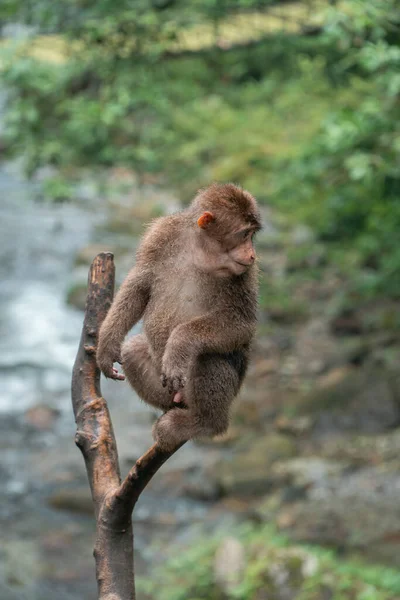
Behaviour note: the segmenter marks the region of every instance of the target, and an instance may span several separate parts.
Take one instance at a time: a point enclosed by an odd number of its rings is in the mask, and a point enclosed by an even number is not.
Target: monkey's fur
[[[198,193],[188,209],[176,214],[155,220],[145,234],[137,252],[136,263],[121,286],[100,330],[96,361],[106,376],[116,379],[124,379],[113,367],[113,362],[120,362],[128,381],[144,401],[165,411],[154,426],[153,435],[158,445],[165,450],[171,450],[181,442],[200,436],[222,434],[228,428],[229,408],[241,385],[247,369],[249,348],[255,330],[257,314],[258,276],[252,239],[254,233],[261,228],[259,211],[255,199],[247,192],[232,184],[214,184]],[[144,332],[124,341],[126,334],[143,316]]]

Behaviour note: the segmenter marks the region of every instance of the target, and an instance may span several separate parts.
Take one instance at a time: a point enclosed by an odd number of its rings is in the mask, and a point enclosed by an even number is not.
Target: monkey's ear
[[[205,211],[199,218],[197,222],[198,226],[203,229],[206,229],[210,223],[214,221],[215,219],[214,215],[210,212],[209,211]]]

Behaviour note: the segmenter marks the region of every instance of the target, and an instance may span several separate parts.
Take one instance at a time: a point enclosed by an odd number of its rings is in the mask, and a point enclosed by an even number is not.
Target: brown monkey
[[[153,435],[158,445],[165,450],[173,449],[178,443],[200,436],[210,436],[223,433],[228,428],[229,408],[241,385],[247,368],[249,348],[256,327],[258,283],[253,237],[261,226],[257,203],[250,193],[232,184],[214,184],[198,193],[189,208],[182,212],[155,220],[145,234],[137,253],[136,263],[119,290],[100,331],[97,355],[98,365],[108,378],[124,379],[113,366],[113,362],[120,362],[130,383],[144,401],[165,411],[154,426]],[[143,333],[124,340],[126,333],[143,317]]]

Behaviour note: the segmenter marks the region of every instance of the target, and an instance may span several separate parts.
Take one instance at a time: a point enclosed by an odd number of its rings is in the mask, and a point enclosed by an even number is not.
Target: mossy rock
[[[271,433],[253,443],[251,447],[235,455],[229,460],[222,462],[215,468],[213,475],[223,494],[234,494],[246,496],[266,493],[272,486],[271,471],[271,466],[275,461],[289,459],[296,455],[297,449],[295,442],[291,439],[283,435]]]
[[[59,489],[55,491],[49,496],[48,501],[49,506],[58,510],[63,510],[83,514],[88,514],[92,515],[94,512],[94,507],[89,488],[64,489]]]
[[[398,387],[398,382],[393,373],[366,363],[362,368],[356,368],[340,367],[321,377],[316,388],[302,407],[309,411],[316,412],[314,434],[325,434],[332,431],[355,431],[367,433],[381,433],[399,425],[400,421],[400,407]]]
[[[343,485],[340,493],[318,498],[309,499],[305,502],[285,507],[276,519],[282,530],[287,532],[292,540],[328,546],[338,549],[346,549],[350,551],[363,554],[376,561],[399,567],[400,563],[399,542],[397,533],[400,526],[400,513],[395,499],[367,493],[369,488],[356,490],[351,495],[346,496]],[[367,475],[364,480],[366,485]]]

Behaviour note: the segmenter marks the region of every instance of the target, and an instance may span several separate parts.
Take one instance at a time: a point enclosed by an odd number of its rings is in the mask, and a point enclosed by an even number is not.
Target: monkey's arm
[[[107,377],[115,379],[124,379],[123,375],[119,374],[117,370],[113,368],[113,362],[120,362],[120,357],[121,345],[127,333],[141,318],[147,305],[150,294],[150,274],[137,264],[129,273],[120,288],[104,321],[100,329],[99,338],[97,349],[97,362],[100,368]]]
[[[134,267],[128,274],[117,294],[106,318],[101,326],[97,351],[97,361],[100,368],[106,376],[115,379],[125,379],[113,367],[113,362],[120,362],[120,356],[121,346],[126,334],[142,317],[150,297],[153,276],[168,240],[165,232],[169,230],[164,224],[168,217],[161,217],[153,222],[148,228],[144,235],[136,254],[136,263]]]
[[[162,364],[162,381],[164,386],[168,386],[171,391],[177,391],[185,385],[188,370],[191,363],[198,355],[205,353],[228,353],[243,347],[250,342],[254,334],[256,323],[256,319],[245,319],[239,314],[231,313],[228,320],[226,311],[219,310],[204,316],[198,317],[186,323],[181,324],[174,329],[167,343]]]

